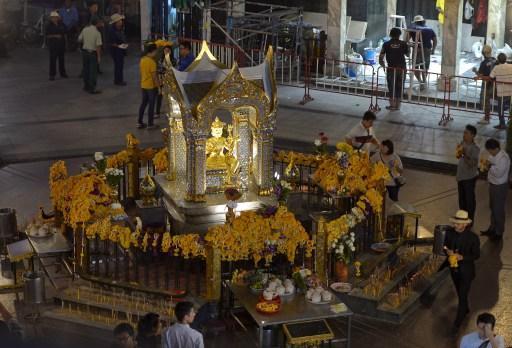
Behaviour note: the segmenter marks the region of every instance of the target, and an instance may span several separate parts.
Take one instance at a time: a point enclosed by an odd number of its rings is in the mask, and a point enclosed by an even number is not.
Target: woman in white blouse
[[[374,154],[371,158],[372,163],[381,162],[385,164],[388,169],[390,173],[391,179],[385,183],[388,193],[390,199],[395,202],[398,201],[398,195],[400,187],[404,184],[404,179],[401,175],[403,172],[403,165],[400,158],[394,151],[394,143],[390,140],[385,140],[381,143],[379,151]]]

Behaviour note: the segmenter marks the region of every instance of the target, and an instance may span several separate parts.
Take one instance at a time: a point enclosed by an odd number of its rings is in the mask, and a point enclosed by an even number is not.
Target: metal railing
[[[496,82],[482,80],[464,76],[449,76],[417,69],[402,69],[377,67],[364,62],[301,56],[289,51],[277,50],[274,56],[274,65],[276,77],[276,82],[280,85],[299,87],[305,90],[303,104],[313,99],[308,91],[313,90],[352,95],[369,98],[369,109],[379,111],[382,100],[392,98],[396,91],[390,93],[389,84],[395,85],[395,81],[399,75],[398,70],[403,71],[403,91],[401,102],[406,103],[427,106],[442,109],[439,125],[445,125],[452,120],[451,112],[455,110],[460,111],[486,114],[492,117],[500,116],[504,117],[504,112],[510,103],[509,97],[498,97],[496,91]],[[218,60],[230,69],[236,60],[240,67],[248,67],[260,64],[265,60],[265,51],[254,49],[244,53],[238,47],[216,43],[209,43],[210,50]],[[179,41],[190,41],[194,55],[198,53],[202,44],[201,40],[180,38]],[[393,72],[394,77],[389,78],[389,71]],[[511,84],[506,82],[498,82],[503,85]]]

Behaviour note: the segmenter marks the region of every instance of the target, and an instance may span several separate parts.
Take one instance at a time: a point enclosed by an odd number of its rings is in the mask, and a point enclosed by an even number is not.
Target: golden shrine
[[[202,49],[193,63],[183,72],[171,68],[164,77],[164,91],[169,107],[169,129],[167,142],[169,159],[169,167],[167,175],[157,176],[156,181],[163,191],[165,205],[175,220],[184,222],[200,215],[203,221],[221,223],[226,201],[221,194],[227,187],[234,187],[245,193],[239,202],[238,210],[250,210],[261,206],[261,197],[271,195],[273,172],[273,143],[277,106],[277,92],[273,62],[273,51],[270,47],[262,64],[253,67],[241,68],[235,63],[229,70],[217,60],[210,51],[207,44],[203,42]],[[204,215],[219,215],[211,220]],[[201,212],[196,209],[209,210]]]

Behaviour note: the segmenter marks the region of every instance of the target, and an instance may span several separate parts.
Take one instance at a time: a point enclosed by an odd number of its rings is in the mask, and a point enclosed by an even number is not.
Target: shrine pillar
[[[186,170],[187,182],[187,191],[186,200],[194,202],[205,202],[206,180],[206,135],[189,135],[186,140],[187,150],[187,166]]]
[[[185,167],[186,160],[185,156],[186,150],[186,144],[185,139],[183,133],[183,124],[181,118],[173,117],[169,119],[169,133],[168,144],[168,158],[169,164],[168,171],[166,176],[167,180],[171,181],[176,180],[177,176],[183,177],[186,173],[186,165]]]
[[[236,149],[236,154],[240,170],[238,176],[239,188],[244,191],[248,190],[249,186],[249,169],[251,164],[252,154],[252,133],[249,121],[249,116],[250,108],[240,108],[233,112],[234,136],[238,138]]]
[[[259,191],[259,195],[264,196],[269,196],[272,190],[273,170],[273,128],[265,127],[263,124],[260,129],[258,129],[256,133],[257,143],[256,167],[255,178]]]
[[[221,296],[221,259],[220,250],[216,249],[209,245],[206,245],[206,296],[207,300],[212,301],[218,301]]]
[[[328,240],[327,239],[326,221],[324,216],[318,215],[312,216],[313,224],[313,237],[315,241],[315,258],[314,271],[323,283],[326,284],[328,279],[328,252],[329,248],[327,244]]]

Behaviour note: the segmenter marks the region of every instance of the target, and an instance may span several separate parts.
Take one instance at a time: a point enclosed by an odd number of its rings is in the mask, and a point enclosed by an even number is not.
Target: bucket
[[[10,238],[14,237],[17,233],[17,226],[16,213],[15,209],[9,208],[0,208],[0,238]]]
[[[376,50],[377,49],[368,47],[364,49],[364,61],[372,65],[375,65],[376,63]]]
[[[344,70],[345,74],[349,76],[350,77],[357,77],[361,68],[361,64],[364,62],[363,58],[360,54],[356,53],[349,55],[347,60],[351,63],[348,63]]]
[[[438,255],[445,256],[444,249],[444,244],[446,233],[447,230],[451,228],[451,226],[449,225],[436,225],[434,231],[433,253],[433,254]]]
[[[44,276],[42,272],[27,272],[23,274],[24,282],[24,302],[27,304],[41,304],[45,302],[45,287]]]

